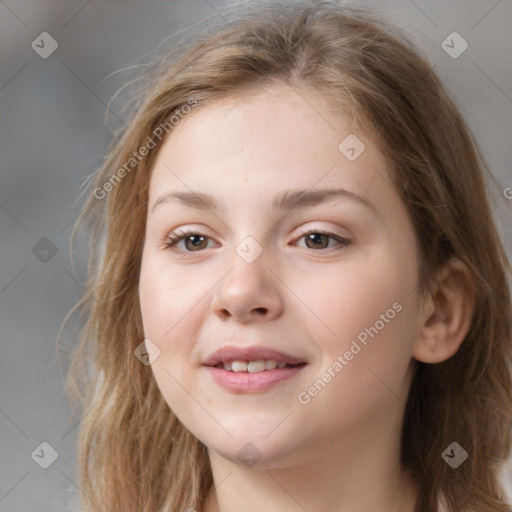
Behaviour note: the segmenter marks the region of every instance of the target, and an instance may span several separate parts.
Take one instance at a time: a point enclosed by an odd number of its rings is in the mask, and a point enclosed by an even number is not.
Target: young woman
[[[296,3],[253,9],[202,37],[165,64],[95,178],[81,221],[90,218],[95,225],[88,292],[77,306],[88,315],[69,378],[69,389],[84,401],[78,452],[85,510],[164,512],[301,511],[447,512],[508,511],[499,471],[509,454],[511,415],[511,299],[506,277],[511,268],[495,228],[486,191],[485,166],[470,131],[434,72],[409,42],[367,12],[331,3]]]

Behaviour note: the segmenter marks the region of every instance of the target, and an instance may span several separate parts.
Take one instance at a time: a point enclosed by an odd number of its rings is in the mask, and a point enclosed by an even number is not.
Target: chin
[[[296,458],[297,454],[296,446],[285,446],[282,441],[276,436],[271,443],[266,433],[260,436],[251,438],[247,436],[236,437],[224,445],[218,445],[218,443],[207,445],[210,456],[214,453],[219,456],[241,467],[260,469],[275,469],[288,466],[293,463],[292,459]]]

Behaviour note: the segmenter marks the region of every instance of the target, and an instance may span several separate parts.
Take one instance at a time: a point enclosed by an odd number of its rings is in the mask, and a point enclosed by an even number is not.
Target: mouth
[[[291,364],[283,361],[269,360],[260,359],[262,360],[248,361],[230,361],[220,362],[213,366],[215,368],[224,369],[225,371],[237,373],[258,373],[272,371],[276,369],[280,369],[293,368],[306,365],[306,363]]]
[[[250,373],[273,370],[277,368],[282,369],[287,367],[291,367],[306,363],[306,361],[297,357],[276,350],[268,347],[261,346],[243,347],[230,345],[222,347],[213,352],[207,359],[202,362],[203,366],[222,368],[227,371],[242,372],[246,371]]]
[[[294,356],[265,347],[249,347],[245,348],[233,346],[226,346],[216,351],[203,362],[203,367],[208,370],[214,382],[230,392],[239,393],[254,393],[266,391],[278,383],[289,380],[300,373],[307,364],[307,362]]]

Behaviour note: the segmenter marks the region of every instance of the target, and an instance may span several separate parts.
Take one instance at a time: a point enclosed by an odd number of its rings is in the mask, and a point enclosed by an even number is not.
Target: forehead
[[[161,148],[153,170],[150,185],[150,207],[162,192],[174,190],[204,191],[217,192],[227,196],[240,195],[240,201],[257,196],[268,195],[279,189],[325,187],[342,187],[370,197],[376,182],[389,180],[386,161],[371,139],[361,133],[355,134],[352,121],[335,109],[319,93],[282,87],[274,89],[217,100],[210,104],[198,106],[175,126]]]

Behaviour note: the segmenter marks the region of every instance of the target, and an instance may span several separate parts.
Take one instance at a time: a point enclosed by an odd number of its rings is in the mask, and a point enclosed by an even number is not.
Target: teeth
[[[272,370],[276,368],[277,366],[277,362],[272,360],[267,360],[265,364],[265,369],[268,370]]]
[[[247,362],[243,361],[234,361],[231,363],[226,362],[217,366],[222,367],[227,371],[256,373],[269,370],[272,370],[276,368],[285,368],[288,364],[284,362],[278,362],[274,360],[258,360],[254,361]]]
[[[247,371],[248,367],[248,363],[247,362],[237,361],[233,361],[232,364],[232,371],[236,372],[240,372]]]
[[[254,373],[264,371],[266,368],[265,364],[265,360],[258,360],[256,361],[252,361],[248,363],[248,365],[247,369],[250,373]]]

